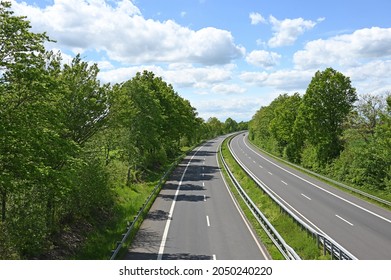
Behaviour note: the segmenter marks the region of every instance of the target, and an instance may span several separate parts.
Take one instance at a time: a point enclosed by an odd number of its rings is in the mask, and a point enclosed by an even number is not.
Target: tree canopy
[[[89,228],[105,218],[116,220],[111,216],[116,207],[116,202],[126,197],[118,197],[114,191],[123,188],[134,188],[135,184],[144,181],[150,172],[161,172],[181,154],[184,147],[191,147],[206,139],[234,130],[240,127],[233,119],[227,120],[225,125],[217,119],[207,122],[197,116],[196,109],[160,77],[151,72],[145,71],[120,84],[101,84],[98,79],[99,67],[82,60],[81,55],[76,55],[69,64],[64,63],[61,54],[46,50],[44,43],[50,40],[45,33],[33,33],[26,18],[13,15],[10,2],[1,1],[0,8],[0,203],[0,259],[11,259],[52,258],[52,249],[64,246],[61,234],[67,234],[81,225]]]

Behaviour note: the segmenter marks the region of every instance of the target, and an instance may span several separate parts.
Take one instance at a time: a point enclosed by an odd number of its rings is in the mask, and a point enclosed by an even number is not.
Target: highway
[[[364,260],[376,259],[391,260],[391,212],[330,186],[325,183],[287,166],[262,153],[248,142],[247,133],[238,135],[232,139],[231,144],[232,150],[243,164],[278,197],[280,201],[319,232],[328,235],[356,257]]]
[[[182,259],[199,260],[244,260],[269,259],[270,257],[261,242],[246,221],[229,191],[218,164],[217,154],[218,148],[224,137],[220,137],[205,143],[192,151],[174,171],[170,178],[165,184],[150,210],[127,253],[124,259],[151,260],[178,260]]]

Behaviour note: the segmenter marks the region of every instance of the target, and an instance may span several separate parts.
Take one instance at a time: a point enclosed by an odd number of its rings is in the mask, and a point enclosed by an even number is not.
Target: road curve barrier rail
[[[240,195],[245,203],[267,234],[272,241],[284,257],[285,259],[292,260],[301,260],[300,256],[288,245],[278,232],[268,220],[246,193],[229,168],[222,154],[221,145],[220,146],[220,157],[224,167],[230,179]]]
[[[297,223],[310,234],[311,234],[313,238],[316,238],[318,246],[322,246],[323,248],[324,254],[330,253],[331,257],[341,260],[356,260],[357,258],[334,240],[330,237],[324,234],[320,233],[305,222],[281,202],[276,197],[266,186],[266,185],[257,178],[240,160],[232,150],[230,145],[232,138],[228,141],[228,147],[231,154],[237,163],[252,179],[272,200],[279,205],[280,209],[286,213]]]

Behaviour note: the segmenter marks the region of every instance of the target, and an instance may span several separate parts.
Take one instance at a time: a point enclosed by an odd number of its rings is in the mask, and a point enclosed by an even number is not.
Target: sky
[[[69,63],[79,52],[84,61],[98,64],[100,71],[98,78],[103,83],[119,83],[129,80],[138,72],[151,71],[173,86],[177,94],[190,101],[204,121],[215,116],[223,122],[229,117],[237,121],[249,121],[261,106],[266,106],[280,94],[297,92],[303,95],[314,74],[331,67],[349,77],[358,94],[383,94],[391,91],[391,1],[387,0],[296,0],[107,0],[12,0],[12,10],[18,15],[25,15],[31,24],[33,32],[44,32],[57,43],[48,43],[46,47],[50,50],[61,51],[65,63]]]

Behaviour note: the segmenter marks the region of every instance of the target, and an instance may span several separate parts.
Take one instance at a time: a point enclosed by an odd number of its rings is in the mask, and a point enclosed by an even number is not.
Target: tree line
[[[246,124],[229,119],[224,124],[215,118],[204,121],[188,101],[180,96],[171,85],[151,72],[145,71],[121,84],[102,84],[98,79],[99,69],[97,65],[85,62],[80,55],[76,55],[70,63],[64,63],[60,53],[46,50],[44,44],[52,40],[44,33],[33,33],[26,17],[14,16],[9,2],[1,1],[0,8],[0,215],[0,259],[12,259],[51,258],[47,255],[53,248],[61,246],[56,237],[62,231],[84,222],[109,219],[118,198],[113,189],[119,186],[128,187],[147,178],[149,170],[162,170],[179,155],[183,147],[195,145],[203,140],[240,129],[247,129]]]
[[[317,71],[313,77],[304,95],[297,93],[292,95],[281,94],[267,106],[260,108],[253,117],[249,124],[250,138],[255,144],[270,152],[310,169],[338,180],[366,190],[373,190],[390,198],[391,190],[391,93],[385,93],[380,95],[366,94],[358,96],[355,89],[351,84],[350,78],[331,68],[327,68],[323,71]]]

